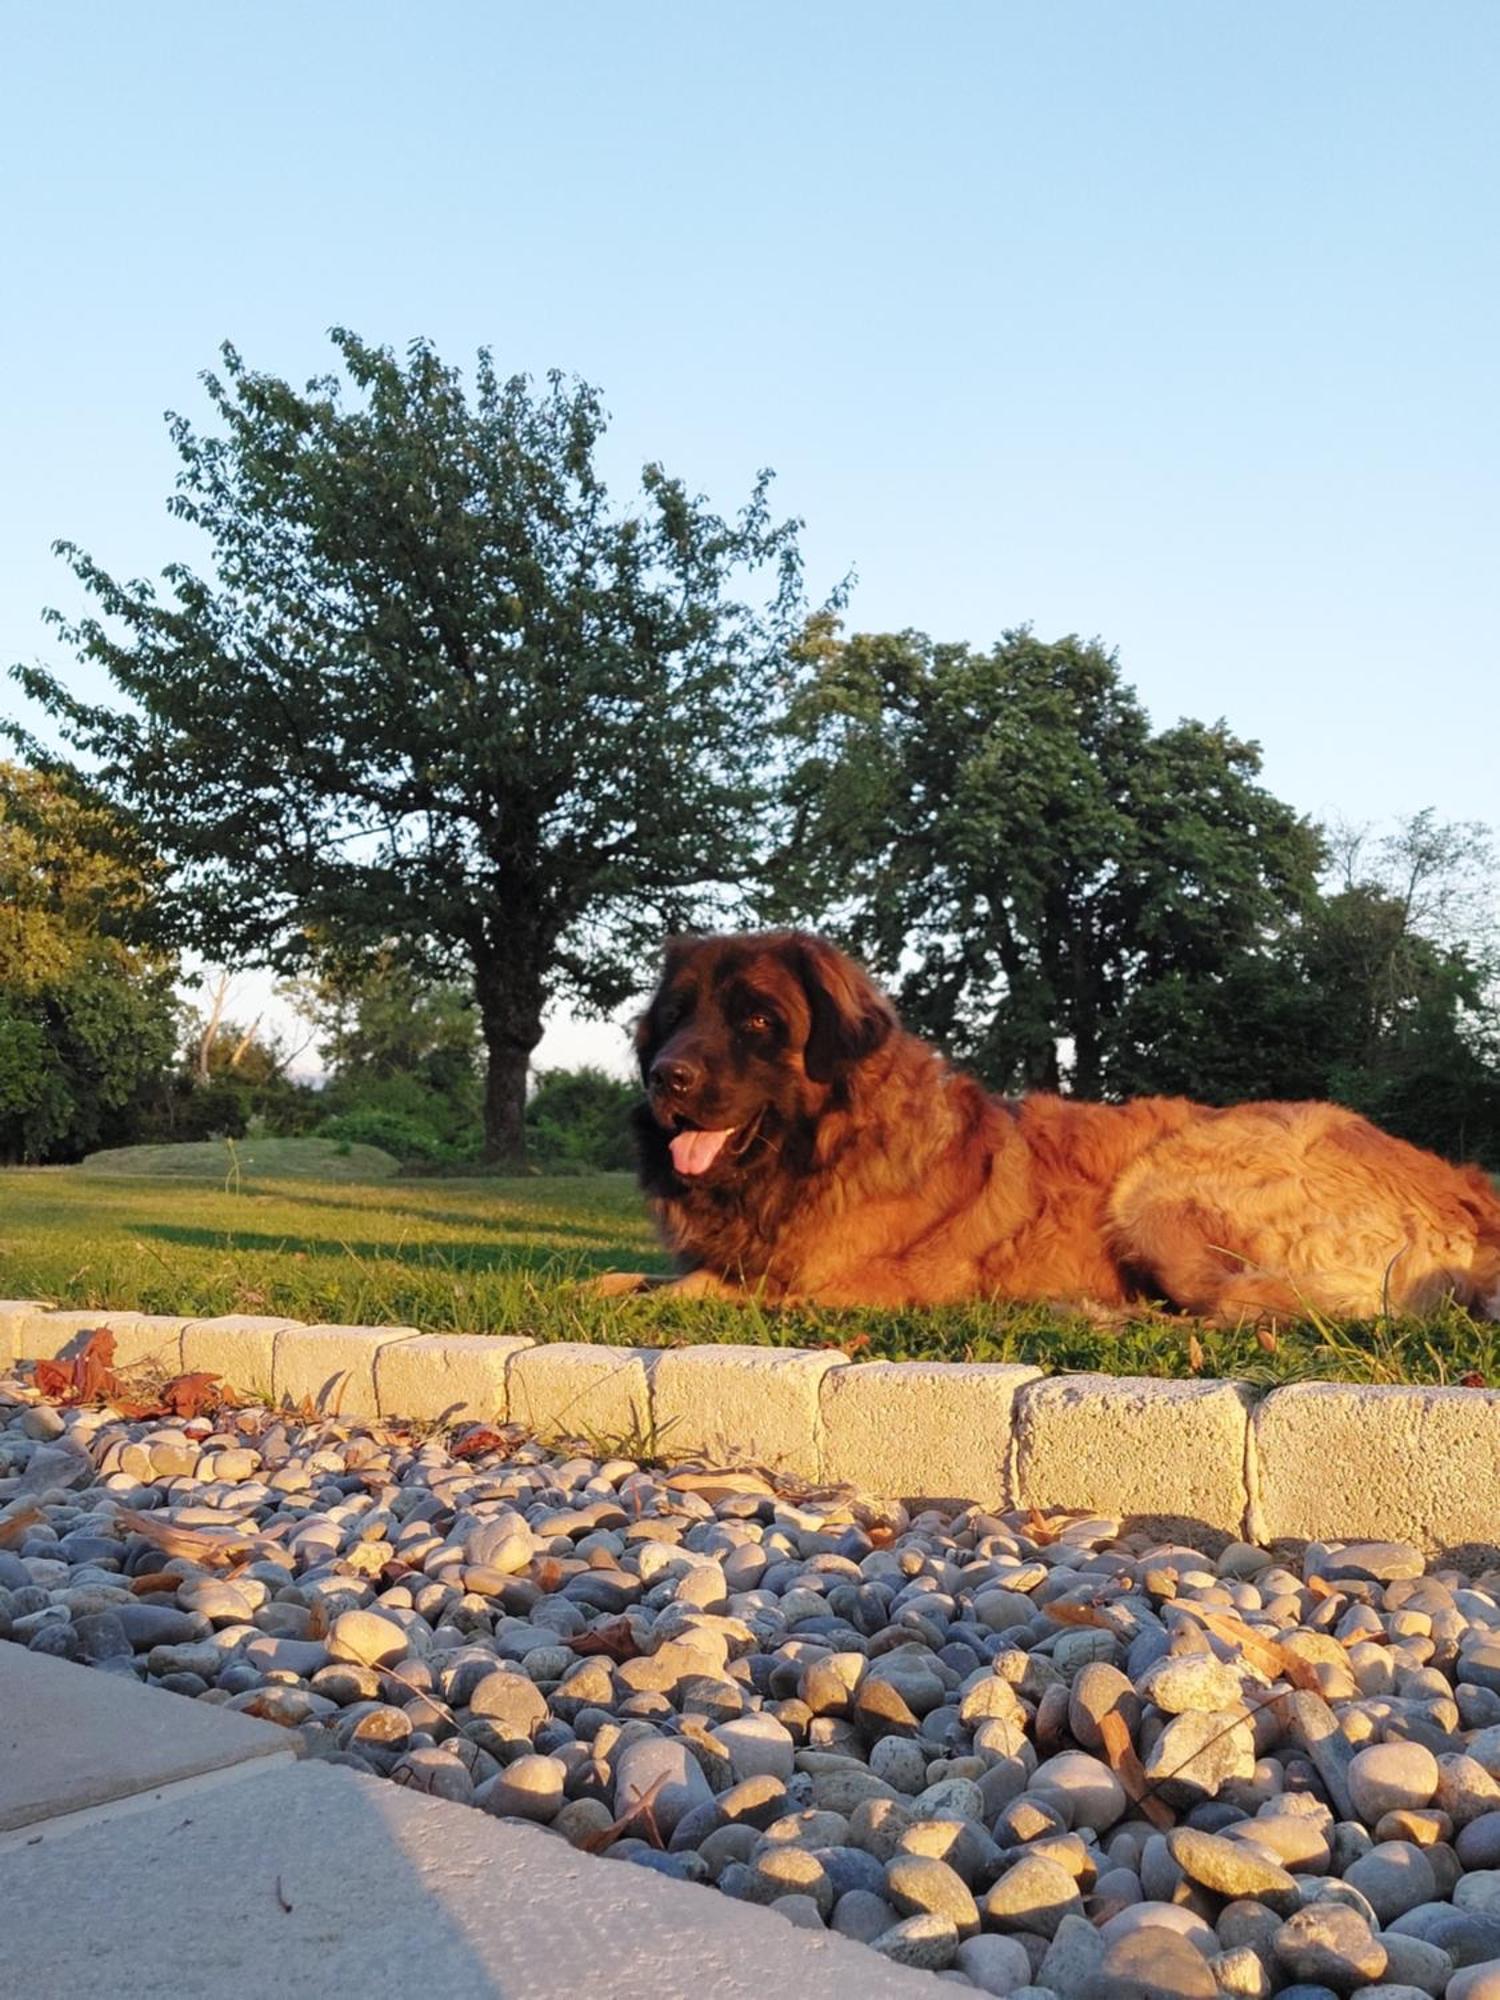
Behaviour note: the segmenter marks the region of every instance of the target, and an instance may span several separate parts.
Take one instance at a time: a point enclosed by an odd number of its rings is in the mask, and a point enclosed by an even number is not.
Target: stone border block
[[[1410,1541],[1428,1554],[1449,1555],[1464,1568],[1500,1563],[1500,1392],[1457,1387],[1307,1383],[1271,1390],[1255,1412],[1253,1437],[1261,1496],[1251,1527],[1262,1542],[1377,1539]]]
[[[275,1401],[299,1404],[306,1397],[329,1416],[371,1417],[379,1414],[374,1367],[380,1351],[392,1343],[421,1338],[416,1327],[366,1327],[330,1324],[289,1327],[275,1334],[272,1389]]]
[[[872,1495],[909,1500],[959,1499],[994,1508],[1012,1504],[1009,1474],[1017,1393],[1026,1385],[1041,1380],[1040,1369],[1022,1365],[924,1362],[878,1362],[836,1367],[822,1381],[823,1479],[854,1486]]]
[[[1250,1504],[1248,1461],[1251,1392],[1246,1384],[1219,1380],[1174,1380],[1083,1374],[1048,1378],[1022,1390],[1018,1402],[1015,1498],[1021,1506],[1082,1510],[1121,1517],[1123,1524],[1209,1546],[1243,1535]]]
[[[0,1300],[0,1370],[8,1370],[21,1357],[17,1339],[20,1324],[32,1315],[44,1313],[48,1308],[48,1302],[36,1300]]]
[[[597,1438],[603,1442],[648,1439],[653,1429],[651,1378],[658,1351],[580,1342],[535,1343],[511,1361],[508,1379],[510,1418],[541,1438]]]
[[[182,1365],[185,1372],[213,1373],[229,1387],[241,1393],[262,1394],[269,1401],[273,1389],[275,1337],[282,1331],[295,1331],[302,1323],[291,1319],[256,1315],[225,1315],[190,1321],[183,1331]]]
[[[697,1455],[722,1464],[747,1461],[813,1481],[822,1478],[820,1391],[829,1369],[846,1364],[838,1353],[732,1344],[663,1349],[652,1374],[652,1409],[659,1447],[671,1457]]]
[[[71,1358],[70,1351],[81,1334],[105,1327],[116,1337],[115,1363],[120,1369],[146,1365],[174,1376],[182,1370],[182,1334],[189,1321],[184,1317],[94,1308],[32,1311],[13,1322],[16,1358],[32,1360]]]
[[[374,1381],[380,1416],[444,1422],[504,1422],[508,1415],[507,1364],[532,1344],[524,1338],[504,1336],[422,1336],[382,1346],[374,1360]]]

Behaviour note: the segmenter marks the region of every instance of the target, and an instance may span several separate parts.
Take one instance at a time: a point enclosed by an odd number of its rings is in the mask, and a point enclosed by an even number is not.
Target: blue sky
[[[579,371],[607,391],[619,484],[653,456],[727,506],[770,464],[784,509],[803,515],[813,585],[858,571],[849,622],[986,642],[1017,621],[1109,640],[1158,721],[1220,714],[1265,745],[1267,781],[1306,811],[1374,821],[1435,804],[1446,817],[1496,820],[1500,286],[1500,11],[1488,0],[1427,5],[1130,0],[1088,4],[531,5],[66,5],[51,8],[7,9],[0,129],[6,195],[0,231],[0,661],[49,653],[41,606],[77,602],[48,544],[66,534],[116,569],[152,572],[183,546],[163,507],[175,467],[160,413],[202,407],[195,376],[231,337],[254,366],[300,378],[326,367],[331,323],[396,343],[426,333],[454,358],[489,343],[503,369]]]

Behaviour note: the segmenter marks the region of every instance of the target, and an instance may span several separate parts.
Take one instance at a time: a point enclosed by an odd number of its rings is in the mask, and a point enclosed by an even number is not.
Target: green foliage
[[[786,792],[791,832],[776,862],[779,909],[833,921],[897,986],[906,1017],[1000,1087],[1059,1085],[1059,1040],[1072,1042],[1071,1086],[1085,1096],[1115,1090],[1131,1012],[1161,1013],[1158,992],[1214,980],[1313,897],[1322,845],[1317,830],[1257,784],[1259,749],[1217,725],[1186,721],[1156,733],[1112,654],[1071,637],[1049,645],[1020,628],[983,653],[911,633],[842,637],[826,619],[810,626],[804,648],[811,677],[790,711],[795,760]]]
[[[98,614],[54,621],[67,648],[125,697],[121,708],[82,699],[73,678],[30,666],[15,671],[116,801],[127,801],[175,867],[167,906],[178,936],[207,954],[292,968],[397,941],[403,958],[472,986],[487,1053],[486,1148],[495,1157],[521,1153],[525,1070],[551,996],[608,1009],[633,989],[661,931],[741,883],[751,854],[764,764],[764,725],[801,607],[796,524],[772,521],[763,475],[738,517],[724,518],[653,464],[629,505],[613,504],[594,463],[607,420],[597,390],[553,373],[539,392],[524,376],[503,380],[481,352],[472,388],[422,340],[401,357],[340,330],[333,337],[345,374],[297,387],[251,370],[231,347],[208,383],[218,434],[170,419],[181,466],[173,511],[208,539],[208,571],[173,564],[157,587],[114,578],[76,546],[60,545]],[[745,577],[768,574],[758,598],[745,596]]]
[[[344,1143],[378,1147],[404,1163],[434,1163],[458,1158],[455,1150],[444,1142],[428,1124],[398,1111],[368,1106],[332,1115],[322,1120],[318,1127],[318,1136]]]
[[[133,1135],[148,1102],[159,1087],[178,1033],[170,965],[150,941],[155,868],[130,827],[79,786],[0,762],[0,1160],[67,1161],[96,1146]]]
[[[557,1069],[540,1073],[526,1108],[531,1154],[545,1172],[585,1173],[629,1170],[635,1159],[629,1121],[630,1112],[640,1096],[639,1089],[587,1064],[575,1070]]]
[[[1215,1103],[1256,1096],[1328,1098],[1353,1106],[1400,1136],[1449,1156],[1500,1162],[1500,1014],[1486,910],[1494,863],[1482,828],[1445,826],[1421,813],[1367,855],[1346,846],[1342,880],[1255,952],[1246,954],[1215,981],[1176,979],[1143,994],[1124,1024],[1116,1077],[1123,1091],[1178,1091]]]

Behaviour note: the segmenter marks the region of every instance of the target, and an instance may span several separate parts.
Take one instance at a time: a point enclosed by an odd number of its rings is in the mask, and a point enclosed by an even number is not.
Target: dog
[[[971,1300],[1039,1301],[1105,1311],[1153,1301],[1222,1326],[1323,1314],[1354,1318],[1431,1309],[1444,1299],[1500,1316],[1500,1201],[1480,1169],[1455,1167],[1329,1102],[1257,1102],[1220,1109],[1166,1096],[1106,1105],[1042,1093],[998,1098],[900,1025],[892,1004],[856,961],[810,933],[780,932],[673,939],[635,1039],[646,1100],[635,1113],[641,1184],[680,1274],[672,1289],[691,1294],[839,1307],[934,1306]],[[621,1273],[608,1290],[647,1282]]]

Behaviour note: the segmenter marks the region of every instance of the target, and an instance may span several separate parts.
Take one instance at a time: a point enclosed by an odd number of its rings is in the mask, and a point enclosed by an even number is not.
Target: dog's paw
[[[585,1296],[600,1298],[613,1298],[635,1295],[660,1286],[663,1281],[660,1277],[641,1272],[616,1271],[603,1273],[581,1282],[578,1288]]]

